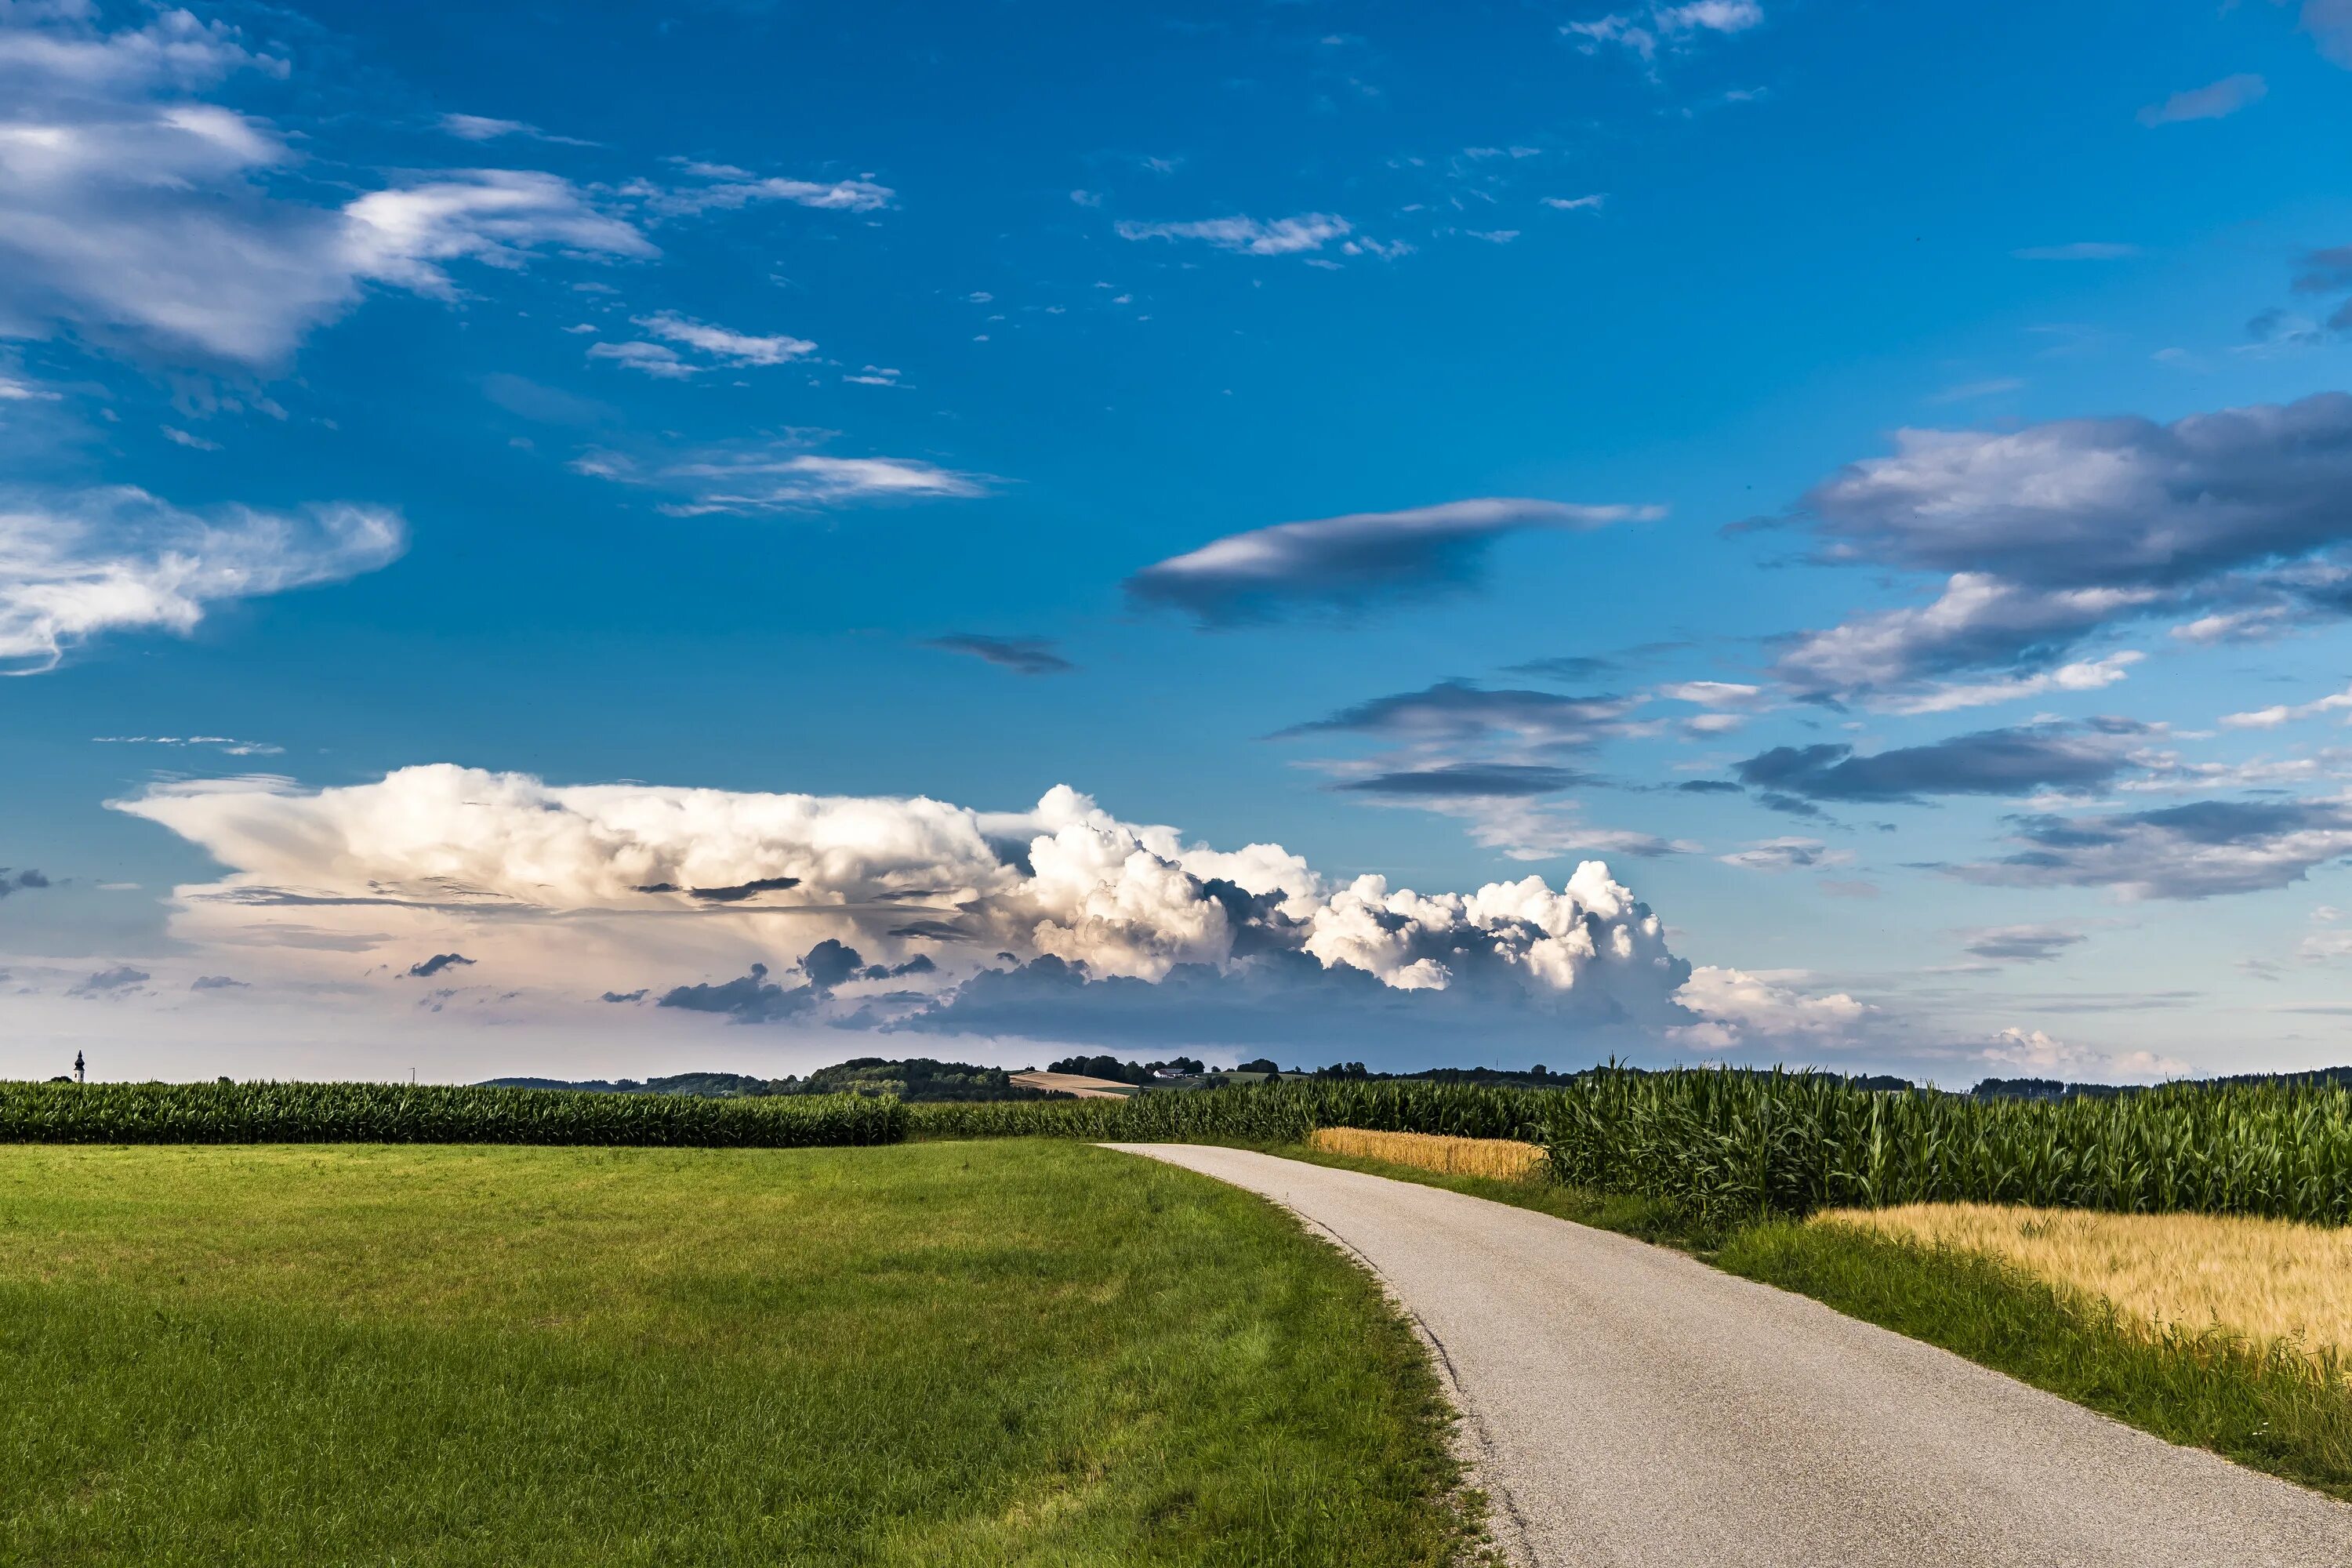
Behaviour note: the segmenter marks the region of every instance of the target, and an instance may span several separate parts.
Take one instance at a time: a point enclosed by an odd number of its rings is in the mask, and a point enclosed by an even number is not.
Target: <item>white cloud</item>
[[[1997,860],[1950,868],[1953,874],[1978,883],[2026,887],[2108,887],[2125,899],[2194,900],[2274,889],[2300,881],[2315,868],[2352,855],[2352,806],[2341,799],[2231,801],[2208,799],[2148,811],[2079,816],[2040,815],[2013,819],[2019,851]]]
[[[438,128],[446,133],[460,140],[475,142],[484,142],[511,136],[552,143],[575,146],[593,146],[596,143],[572,137],[552,134],[527,122],[460,113],[446,113],[437,121]]]
[[[726,363],[742,366],[772,366],[786,363],[814,352],[816,343],[785,335],[761,336],[739,332],[730,329],[685,318],[671,312],[660,312],[651,316],[635,318],[635,324],[661,338],[688,345]]]
[[[1654,61],[1662,47],[1685,46],[1698,34],[1733,35],[1761,26],[1765,15],[1756,0],[1691,0],[1686,5],[1653,4],[1643,13],[1612,13],[1591,21],[1564,24],[1560,32],[1584,40],[1579,47],[1589,55],[1605,44],[1620,45],[1646,62]]]
[[[2145,1050],[2114,1052],[2074,1046],[2041,1031],[2011,1027],[2000,1030],[1976,1056],[1988,1063],[2025,1070],[2035,1076],[2060,1076],[2074,1081],[2150,1081],[2179,1075],[2189,1070],[2182,1062]]]
[[[1122,220],[1114,226],[1120,237],[1129,240],[1151,239],[1198,240],[1229,251],[1261,256],[1290,255],[1320,250],[1327,243],[1345,237],[1353,231],[1348,220],[1336,215],[1310,213],[1264,223],[1245,216],[1189,222],[1149,223]]]
[[[626,222],[597,211],[579,190],[551,174],[499,170],[466,171],[358,197],[340,212],[272,195],[266,177],[298,158],[274,127],[220,106],[173,97],[243,70],[283,74],[284,63],[247,50],[232,30],[172,11],[141,29],[103,33],[82,12],[51,11],[28,25],[0,29],[0,334],[41,337],[62,328],[182,354],[260,365],[284,358],[309,331],[350,309],[371,279],[446,298],[455,289],[442,264],[461,257],[512,268],[532,250],[550,247],[603,256],[651,256],[654,248]]]
[[[2300,0],[2299,29],[2313,37],[2325,57],[2339,66],[2352,67],[2352,0]]]
[[[353,275],[396,284],[422,293],[446,297],[455,291],[440,263],[463,257],[507,269],[520,267],[527,250],[545,247],[586,254],[648,258],[658,252],[628,223],[594,210],[568,181],[544,173],[480,169],[451,172],[446,178],[362,196],[346,207],[342,248]]]
[[[2289,722],[2333,712],[2352,710],[2352,687],[2344,691],[2296,705],[2275,705],[2257,710],[2236,712],[2223,716],[2219,721],[2225,727],[2240,729],[2270,729]]]
[[[1782,837],[1757,842],[1745,848],[1718,858],[1722,863],[1742,868],[1767,872],[1839,868],[1853,864],[1856,856],[1850,850],[1830,848],[1822,840],[1799,837]]]
[[[24,497],[0,503],[0,668],[18,675],[52,669],[69,650],[94,637],[125,629],[191,633],[213,605],[345,579],[386,565],[404,549],[405,530],[397,512],[339,502],[286,513],[231,506],[201,515],[173,508],[142,490],[122,487],[54,497]]]
[[[626,368],[663,379],[687,379],[699,373],[700,367],[686,361],[673,349],[664,344],[640,341],[602,342],[592,344],[586,352],[589,359],[610,360]]]
[[[1001,963],[995,953],[1084,964],[1092,977],[1164,981],[1178,964],[1247,969],[1255,953],[1281,950],[1399,992],[1501,987],[1527,999],[1669,1022],[1686,1020],[1668,999],[1685,972],[1667,949],[1661,923],[1597,862],[1587,862],[1557,889],[1538,878],[1426,896],[1369,875],[1333,884],[1276,844],[1224,851],[1185,841],[1174,828],[1122,823],[1069,788],[1050,790],[1031,811],[990,815],[926,798],[833,797],[619,784],[551,787],[530,776],[440,765],[403,769],[374,784],[304,792],[284,781],[253,778],[159,784],[115,806],[170,828],[231,869],[219,882],[178,889],[174,933],[247,973],[266,965],[349,981],[353,950],[378,954],[396,971],[425,952],[464,951],[476,976],[583,996],[795,956],[828,935],[888,959],[936,954],[932,974],[875,990],[922,985],[934,996]]]
[[[1696,967],[1675,998],[1704,1021],[1667,1030],[1668,1037],[1685,1046],[1717,1051],[1781,1043],[1823,1046],[1848,1043],[1876,1010],[1843,992],[1813,996],[1795,987],[1807,977],[1802,971],[1745,972],[1727,967]]]
[[[663,188],[641,182],[624,187],[623,194],[644,200],[648,209],[661,215],[691,215],[711,210],[731,210],[779,202],[819,210],[866,213],[890,207],[898,194],[890,188],[865,178],[819,182],[781,177],[751,178],[747,172],[728,165],[686,164],[685,173],[713,177],[717,183],[690,187]]]
[[[2126,650],[2095,660],[2078,661],[2032,674],[1980,682],[1934,684],[1907,694],[1873,699],[1868,704],[1874,710],[1908,716],[1950,711],[2053,693],[2074,693],[2103,689],[2126,679],[2127,669],[2146,657],[2137,651]]]
[[[1662,698],[1715,709],[1746,709],[1757,705],[1763,698],[1763,689],[1756,685],[1707,680],[1662,684],[1656,692]]]
[[[2137,654],[2124,654],[2050,669],[1967,685],[1936,685],[1927,679],[1948,669],[2014,661],[2021,649],[2076,639],[2116,617],[2160,602],[2166,595],[2156,588],[2110,587],[2047,590],[2021,585],[1988,574],[1965,572],[1948,577],[1938,597],[1926,605],[1864,615],[1834,627],[1804,633],[1780,661],[1780,672],[1800,689],[1856,696],[1873,694],[1899,711],[1933,711],[1983,704],[2056,689],[2095,689],[2120,679]]]
[[[1570,198],[1547,196],[1540,198],[1541,205],[1559,211],[1599,210],[1607,199],[1607,193],[1595,193]]]
[[[754,440],[711,447],[647,467],[624,453],[591,449],[570,465],[582,475],[671,491],[677,499],[662,503],[661,510],[674,516],[779,512],[872,501],[973,498],[989,493],[989,477],[950,469],[913,458],[844,458],[810,452],[792,442]],[[608,345],[616,350],[635,347],[663,352],[662,344]]]
[[[2221,79],[2204,87],[2174,93],[2162,103],[2150,105],[2138,111],[2139,123],[2149,127],[2227,117],[2262,100],[2267,93],[2267,83],[2260,75],[2242,73]]]

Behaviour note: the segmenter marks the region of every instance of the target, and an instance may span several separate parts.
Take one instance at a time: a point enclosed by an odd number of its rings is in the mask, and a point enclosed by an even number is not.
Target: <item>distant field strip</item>
[[[1510,1180],[1521,1179],[1545,1161],[1546,1152],[1539,1146],[1513,1140],[1464,1137],[1332,1127],[1317,1129],[1308,1139],[1311,1147],[1330,1153],[1384,1161],[1444,1173]]]
[[[2352,1357],[2352,1231],[2256,1217],[2191,1215],[2124,1215],[1974,1204],[1946,1204],[1823,1212],[1815,1222],[1854,1226],[1896,1238],[1991,1257],[2063,1289],[2106,1300],[2133,1319],[2190,1336],[2218,1327],[2259,1342],[2293,1342],[2313,1353]]]

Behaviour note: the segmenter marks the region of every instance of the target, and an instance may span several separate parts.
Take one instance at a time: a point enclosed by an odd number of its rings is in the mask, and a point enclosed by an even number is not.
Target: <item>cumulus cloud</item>
[[[2222,602],[2288,605],[2311,615],[2343,613],[2345,566],[2326,553],[2352,542],[2352,395],[2329,392],[2283,405],[2257,405],[2189,416],[2168,425],[2134,417],[2063,420],[2002,432],[1902,430],[1894,455],[1853,464],[1811,491],[1803,503],[1822,544],[1822,559],[1948,574],[1942,595],[1929,605],[1874,614],[1798,639],[1780,663],[1785,679],[1809,691],[1851,696],[1882,692],[1961,670],[1995,670],[2026,678],[2066,668],[2076,685],[2115,679],[2114,661],[2068,662],[2074,646],[2099,630],[2158,612],[2191,611]]]
[[[1725,967],[1701,966],[1693,970],[1675,999],[1702,1021],[1669,1029],[1668,1037],[1685,1046],[1719,1053],[1771,1045],[1831,1046],[1851,1043],[1876,1010],[1843,992],[1813,996],[1795,985],[1807,977],[1802,971],[1745,972]]]
[[[19,869],[0,866],[0,899],[5,899],[15,893],[29,890],[48,889],[53,885],[51,879],[38,869],[28,868]]]
[[[1037,637],[995,637],[975,634],[957,633],[926,640],[924,647],[972,657],[1027,677],[1070,672],[1078,667],[1054,651],[1053,640]]]
[[[845,458],[808,451],[793,440],[753,439],[711,446],[646,463],[624,452],[593,448],[570,464],[574,472],[619,483],[647,487],[669,494],[658,508],[671,517],[787,512],[865,503],[977,497],[989,493],[988,476],[950,470],[917,458]]]
[[[2106,1081],[2116,1079],[2151,1081],[2185,1073],[2186,1064],[2146,1050],[2116,1052],[2079,1047],[2057,1039],[2042,1031],[2011,1027],[2000,1030],[1975,1055],[1987,1063],[2029,1071],[2032,1075],[2077,1080]]]
[[[2014,822],[2015,852],[1996,860],[1951,868],[1956,876],[1995,885],[2109,887],[2127,899],[2190,900],[2268,889],[2300,881],[2315,868],[2352,854],[2352,808],[2335,799],[2241,802],[2205,800],[2151,811],[2084,816],[2032,815]]]
[[[405,529],[398,514],[384,509],[333,502],[290,513],[229,506],[200,514],[176,509],[141,489],[119,488],[0,500],[0,670],[19,675],[53,669],[70,649],[102,633],[158,629],[187,635],[216,604],[342,580],[386,565],[404,549]]]
[[[2267,84],[2262,76],[2240,72],[2202,87],[2174,93],[2161,103],[2149,105],[2139,111],[2139,123],[2150,127],[2174,123],[2225,118],[2260,100],[2267,93]]]
[[[299,160],[270,124],[186,96],[239,73],[287,74],[285,61],[250,50],[226,24],[199,22],[184,11],[160,12],[142,26],[106,32],[83,7],[64,7],[16,16],[0,41],[0,332],[36,337],[63,327],[90,337],[126,337],[145,349],[253,365],[282,360],[307,331],[350,309],[371,280],[446,298],[456,290],[444,264],[463,258],[508,268],[541,247],[603,256],[651,256],[654,248],[631,224],[596,209],[580,190],[549,174],[472,169],[361,195],[338,211],[275,195],[269,176]]]
[[[1974,956],[1995,962],[2041,963],[2052,961],[2063,955],[2066,951],[2087,941],[2084,933],[2051,925],[2022,924],[1976,929],[1965,934],[1964,950]]]
[[[1773,748],[1737,764],[1740,783],[1815,800],[1915,804],[1933,795],[2025,795],[2047,790],[2081,791],[2100,789],[2130,765],[2117,737],[2061,724],[1979,731],[1922,745],[1857,755],[1850,744],[1824,743]]]
[[[1664,514],[1654,506],[1590,506],[1510,498],[1486,498],[1390,512],[1355,514],[1266,527],[1224,537],[1144,569],[1128,579],[1125,590],[1138,605],[1174,607],[1190,614],[1205,627],[1273,620],[1302,610],[1354,611],[1384,602],[1430,597],[1473,584],[1493,542],[1510,532],[1530,530],[1586,531],[1622,521],[1649,521]]]
[[[1672,999],[1688,967],[1667,949],[1662,924],[1595,860],[1556,887],[1535,876],[1459,893],[1422,894],[1370,875],[1335,881],[1275,844],[1225,851],[1184,840],[1175,829],[1120,822],[1076,792],[1056,788],[1028,812],[989,814],[931,800],[749,794],[633,784],[551,786],[530,776],[434,765],[401,770],[374,784],[307,791],[268,778],[159,784],[116,807],[173,829],[232,870],[219,882],[177,889],[174,933],[198,946],[297,966],[334,962],[338,948],[282,941],[281,926],[349,931],[367,946],[422,944],[496,963],[502,978],[572,997],[593,995],[621,966],[735,974],[664,989],[664,1006],[772,1018],[811,1013],[825,1021],[899,1022],[944,1007],[984,974],[1054,958],[1089,985],[1120,978],[1156,985],[1185,967],[1280,988],[1285,975],[1344,971],[1374,988],[1363,996],[1457,991],[1554,1018],[1660,1026],[1691,1021]],[[789,987],[750,966],[778,963],[777,952],[824,954],[825,940],[859,951],[859,968],[802,965],[813,986]],[[714,903],[681,897],[683,889],[789,889],[777,900]]]
[[[1351,233],[1349,221],[1334,214],[1310,213],[1265,223],[1244,216],[1184,222],[1148,223],[1122,220],[1114,226],[1120,237],[1130,240],[1161,239],[1202,241],[1221,249],[1249,255],[1277,256],[1315,252]]]

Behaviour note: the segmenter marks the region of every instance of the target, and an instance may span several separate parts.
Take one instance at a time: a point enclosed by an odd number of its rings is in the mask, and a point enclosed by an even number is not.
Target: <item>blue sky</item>
[[[47,1075],[82,1049],[104,1077],[781,1071],[871,1052],[1038,1061],[1070,1044],[1324,1061],[1790,1060],[1969,1081],[1990,1072],[2116,1079],[2346,1061],[2347,609],[2352,609],[2352,213],[2334,163],[2352,128],[2352,8],[2306,4],[1927,7],[1720,0],[1645,5],[804,6],[164,8],[0,3],[0,1072]]]

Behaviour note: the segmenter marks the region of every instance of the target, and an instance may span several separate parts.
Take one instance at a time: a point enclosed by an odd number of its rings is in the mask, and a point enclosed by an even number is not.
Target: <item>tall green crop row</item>
[[[910,1135],[929,1140],[1031,1136],[1065,1137],[1100,1142],[1231,1141],[1277,1143],[1301,1141],[1318,1123],[1312,1099],[1284,1085],[1265,1087],[1145,1093],[1122,1098],[921,1104],[910,1107]]]
[[[1877,1206],[1911,1202],[1978,1201],[2129,1212],[2186,1211],[2269,1215],[2338,1226],[2352,1218],[2352,1091],[2308,1085],[2174,1085],[2129,1095],[2046,1102],[1857,1090],[1832,1079],[1795,1074],[1692,1069],[1654,1074],[1603,1070],[1548,1099],[1538,1136],[1562,1180],[1594,1189],[1650,1196],[1702,1215],[1805,1214],[1827,1206]]]
[[[69,1085],[0,1082],[0,1142],[335,1142],[750,1147],[789,1147],[896,1142],[905,1137],[908,1110],[897,1100],[847,1096],[719,1099],[507,1089],[342,1083],[150,1084]]]

